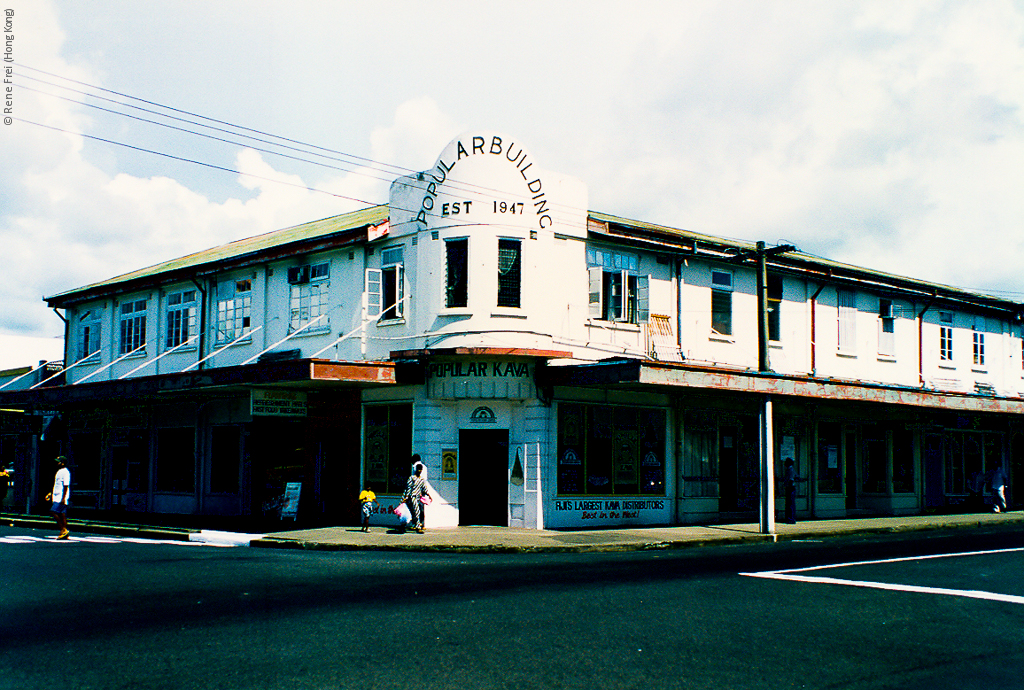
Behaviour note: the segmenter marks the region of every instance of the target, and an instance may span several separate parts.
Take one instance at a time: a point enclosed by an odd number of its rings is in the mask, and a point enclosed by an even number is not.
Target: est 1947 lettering
[[[460,201],[458,202],[447,202],[442,204],[442,217],[447,217],[464,213],[468,214],[471,209],[472,201]]]

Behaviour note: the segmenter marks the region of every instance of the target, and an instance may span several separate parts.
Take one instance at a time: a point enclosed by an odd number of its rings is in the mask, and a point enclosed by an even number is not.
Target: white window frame
[[[639,275],[639,255],[595,248],[587,248],[588,272],[588,315],[591,319],[620,323],[639,324],[650,321],[650,275]]]
[[[252,302],[252,279],[232,279],[219,283],[218,288],[217,315],[215,329],[215,344],[226,344],[249,333],[252,328],[251,318]]]
[[[119,355],[126,355],[146,345],[146,318],[148,310],[148,299],[139,299],[122,302],[118,307],[119,321],[120,346]]]
[[[78,336],[78,361],[97,356],[101,349],[102,343],[102,315],[96,310],[87,310],[79,317]]]
[[[976,317],[972,326],[972,364],[979,367],[984,367],[986,362],[985,355],[985,331],[986,323],[984,317]]]
[[[197,289],[187,289],[168,294],[166,298],[166,310],[164,343],[167,350],[172,349],[181,345],[197,334],[198,308]]]
[[[734,332],[733,323],[733,305],[734,275],[732,271],[712,268],[711,273],[710,310],[712,334],[719,336],[732,337]],[[715,328],[715,313],[727,313],[728,324],[723,324],[728,328]],[[728,308],[715,310],[716,300],[720,307],[724,305]]]
[[[295,332],[318,318],[317,324],[304,331],[304,333],[317,332],[329,330],[329,316],[330,284],[330,263],[326,261],[298,266],[289,269],[289,333]]]
[[[939,327],[940,331],[939,338],[939,358],[941,362],[953,362],[953,326],[954,318],[952,312],[939,312]]]
[[[838,352],[855,353],[857,348],[856,332],[857,310],[857,291],[839,288],[837,292],[837,346]]]
[[[893,300],[886,298],[879,298],[878,327],[878,354],[885,357],[895,357],[895,306]]]

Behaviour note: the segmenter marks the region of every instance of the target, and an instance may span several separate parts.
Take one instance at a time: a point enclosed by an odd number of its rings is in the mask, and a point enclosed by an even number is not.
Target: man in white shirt
[[[70,472],[66,465],[66,456],[59,456],[54,460],[58,466],[52,492],[46,496],[46,500],[52,501],[51,511],[60,529],[60,533],[57,539],[68,539],[70,533],[67,527],[67,509],[69,505],[71,477]]]

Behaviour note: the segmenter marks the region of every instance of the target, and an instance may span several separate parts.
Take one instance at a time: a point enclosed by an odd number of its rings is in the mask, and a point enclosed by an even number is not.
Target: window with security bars
[[[120,309],[120,354],[125,355],[142,348],[146,342],[146,322],[147,300],[138,300],[122,303]]]
[[[218,287],[216,338],[217,343],[227,343],[248,334],[251,328],[252,287],[250,279],[223,282]]]
[[[197,331],[197,302],[195,289],[168,295],[167,300],[166,325],[167,325],[165,344],[168,349],[180,346],[196,335]]]
[[[497,307],[520,308],[521,280],[521,240],[509,239],[499,239],[498,250],[498,286]]]

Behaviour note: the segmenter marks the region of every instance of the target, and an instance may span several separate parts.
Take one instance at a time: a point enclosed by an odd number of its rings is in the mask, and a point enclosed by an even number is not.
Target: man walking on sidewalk
[[[70,533],[67,527],[67,512],[70,495],[70,489],[71,477],[70,472],[66,465],[66,456],[58,456],[55,460],[58,467],[55,477],[52,493],[46,495],[46,500],[52,501],[50,512],[54,517],[61,531],[57,539],[68,539]]]

